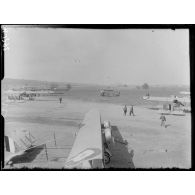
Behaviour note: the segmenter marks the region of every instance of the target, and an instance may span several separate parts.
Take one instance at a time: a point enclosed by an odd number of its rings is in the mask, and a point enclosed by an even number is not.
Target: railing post
[[[54,138],[55,146],[57,146],[56,142],[55,131],[54,132]]]
[[[48,158],[47,147],[45,143],[45,149],[47,161],[48,161]]]

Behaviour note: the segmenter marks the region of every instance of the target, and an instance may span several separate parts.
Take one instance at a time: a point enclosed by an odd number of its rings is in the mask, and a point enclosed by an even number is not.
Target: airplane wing
[[[45,94],[54,93],[54,91],[50,90],[44,90],[46,91],[40,90],[42,91],[24,91],[28,94]]]
[[[180,102],[190,103],[190,98],[188,97],[162,97],[148,96],[143,96],[143,99],[149,101],[156,101],[169,102],[173,102],[174,100],[178,100]]]
[[[90,110],[85,116],[85,118],[81,125],[81,127],[78,133],[68,158],[65,164],[65,168],[92,168],[92,165],[89,163],[95,160],[96,160],[103,163],[103,154],[102,150],[103,146],[102,142],[101,123],[100,114],[97,110],[93,109],[95,110]]]
[[[20,156],[20,157],[30,150],[34,148],[37,148],[46,144],[54,141],[53,139],[51,140],[45,141],[37,145],[31,145],[27,146],[27,144],[25,149],[20,147],[16,142],[15,140],[14,140],[10,137],[6,135],[4,137],[4,149],[5,147],[4,160],[5,164],[10,164],[8,163],[14,159],[12,158],[18,157],[16,156]],[[58,139],[56,140],[61,140],[62,138]]]
[[[22,151],[15,153],[5,151],[4,156],[4,160],[6,165],[10,160],[11,162],[11,159],[17,156],[23,155],[25,151]]]
[[[184,97],[178,98],[176,99],[181,102],[190,103],[191,102],[190,97],[186,97],[188,96]]]
[[[181,91],[180,94],[188,95],[192,94],[188,91]]]
[[[147,96],[143,96],[144,101],[145,100],[152,101],[161,101],[172,102],[173,100],[173,98],[169,97],[161,97]]]
[[[3,93],[7,94],[20,95],[21,94],[25,92],[26,91],[16,91],[12,90],[8,90]]]
[[[5,135],[4,138],[5,154],[4,158],[5,157],[4,161],[7,162],[11,160],[14,156],[21,155],[23,154],[24,150],[21,150],[21,149],[11,137]]]

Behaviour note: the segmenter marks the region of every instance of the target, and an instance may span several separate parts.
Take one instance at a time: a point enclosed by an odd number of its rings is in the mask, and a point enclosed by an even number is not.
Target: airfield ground
[[[24,103],[2,103],[2,110],[5,120],[5,133],[17,139],[21,138],[30,131],[33,136],[38,139],[37,144],[47,142],[47,147],[48,159],[47,161],[45,149],[40,150],[30,159],[25,162],[19,162],[13,166],[20,168],[24,166],[31,168],[35,167],[48,168],[62,168],[69,153],[75,138],[75,133],[78,129],[79,124],[81,123],[86,112],[93,108],[98,108],[101,114],[102,121],[109,120],[112,126],[114,135],[118,142],[111,146],[111,150],[113,155],[111,162],[107,167],[120,168],[171,168],[175,167],[180,168],[190,168],[191,164],[191,115],[181,116],[167,116],[167,128],[160,127],[160,115],[154,110],[148,109],[142,105],[137,105],[133,108],[136,116],[123,116],[122,104],[116,104],[110,103],[85,101],[63,97],[61,105],[57,97],[45,97],[40,98],[35,101],[28,101]],[[119,142],[127,139],[128,146]],[[56,146],[54,140],[54,131],[56,138]]]

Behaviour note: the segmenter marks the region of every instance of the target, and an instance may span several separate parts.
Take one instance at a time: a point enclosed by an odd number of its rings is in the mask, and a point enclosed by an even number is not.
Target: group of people
[[[166,119],[166,118],[162,113],[160,118],[161,122],[161,126],[166,128],[166,123],[165,125]],[[134,111],[133,105],[131,105],[129,113],[130,117],[131,115],[135,116]],[[126,116],[128,110],[126,104],[123,108],[124,115]]]
[[[131,115],[135,116],[134,112],[133,105],[131,105],[129,113],[130,117]],[[125,105],[123,109],[124,115],[126,116],[128,109],[127,111],[127,106]]]
[[[161,122],[161,126],[162,126],[166,127],[165,123],[166,119],[166,117],[162,114],[160,118]],[[133,105],[131,105],[129,113],[130,117],[131,115],[134,116],[135,116],[134,112],[134,108]],[[123,108],[124,115],[126,116],[128,110],[126,104]],[[62,97],[59,98],[60,103],[62,103]]]

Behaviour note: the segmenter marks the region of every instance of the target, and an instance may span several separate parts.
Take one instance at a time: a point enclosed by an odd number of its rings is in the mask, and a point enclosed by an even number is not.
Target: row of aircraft
[[[149,93],[145,96],[143,96],[143,99],[146,101],[164,102],[166,103],[159,107],[158,106],[158,111],[160,114],[175,115],[185,115],[185,113],[187,113],[191,112],[191,108],[190,104],[191,104],[190,96],[190,92],[188,92],[182,91],[181,94],[186,95],[183,97],[172,96],[170,97],[160,97],[150,96]]]
[[[73,146],[65,163],[63,168],[70,169],[85,169],[104,168],[106,164],[110,162],[112,155],[109,149],[109,144],[114,143],[114,139],[112,135],[112,131],[110,123],[111,122],[105,121],[102,126],[101,121],[101,117],[99,111],[95,109],[93,109],[86,114],[84,119],[80,126],[80,128],[76,136]],[[19,148],[15,140],[8,136],[4,136],[4,141],[5,153],[6,151],[4,162],[5,160],[5,165],[14,165],[14,158],[22,156],[30,150],[34,148],[38,147],[38,145],[34,145],[35,141],[34,142],[30,142],[30,137],[26,139],[31,143],[23,149]],[[46,144],[45,142],[40,145]],[[49,142],[51,141],[46,141]]]
[[[35,96],[36,97],[43,95],[47,95],[54,94],[54,91],[50,90],[32,90],[34,91],[28,90],[29,91],[25,90],[8,90],[4,92],[7,96],[7,102],[24,102],[28,100],[35,100]]]

